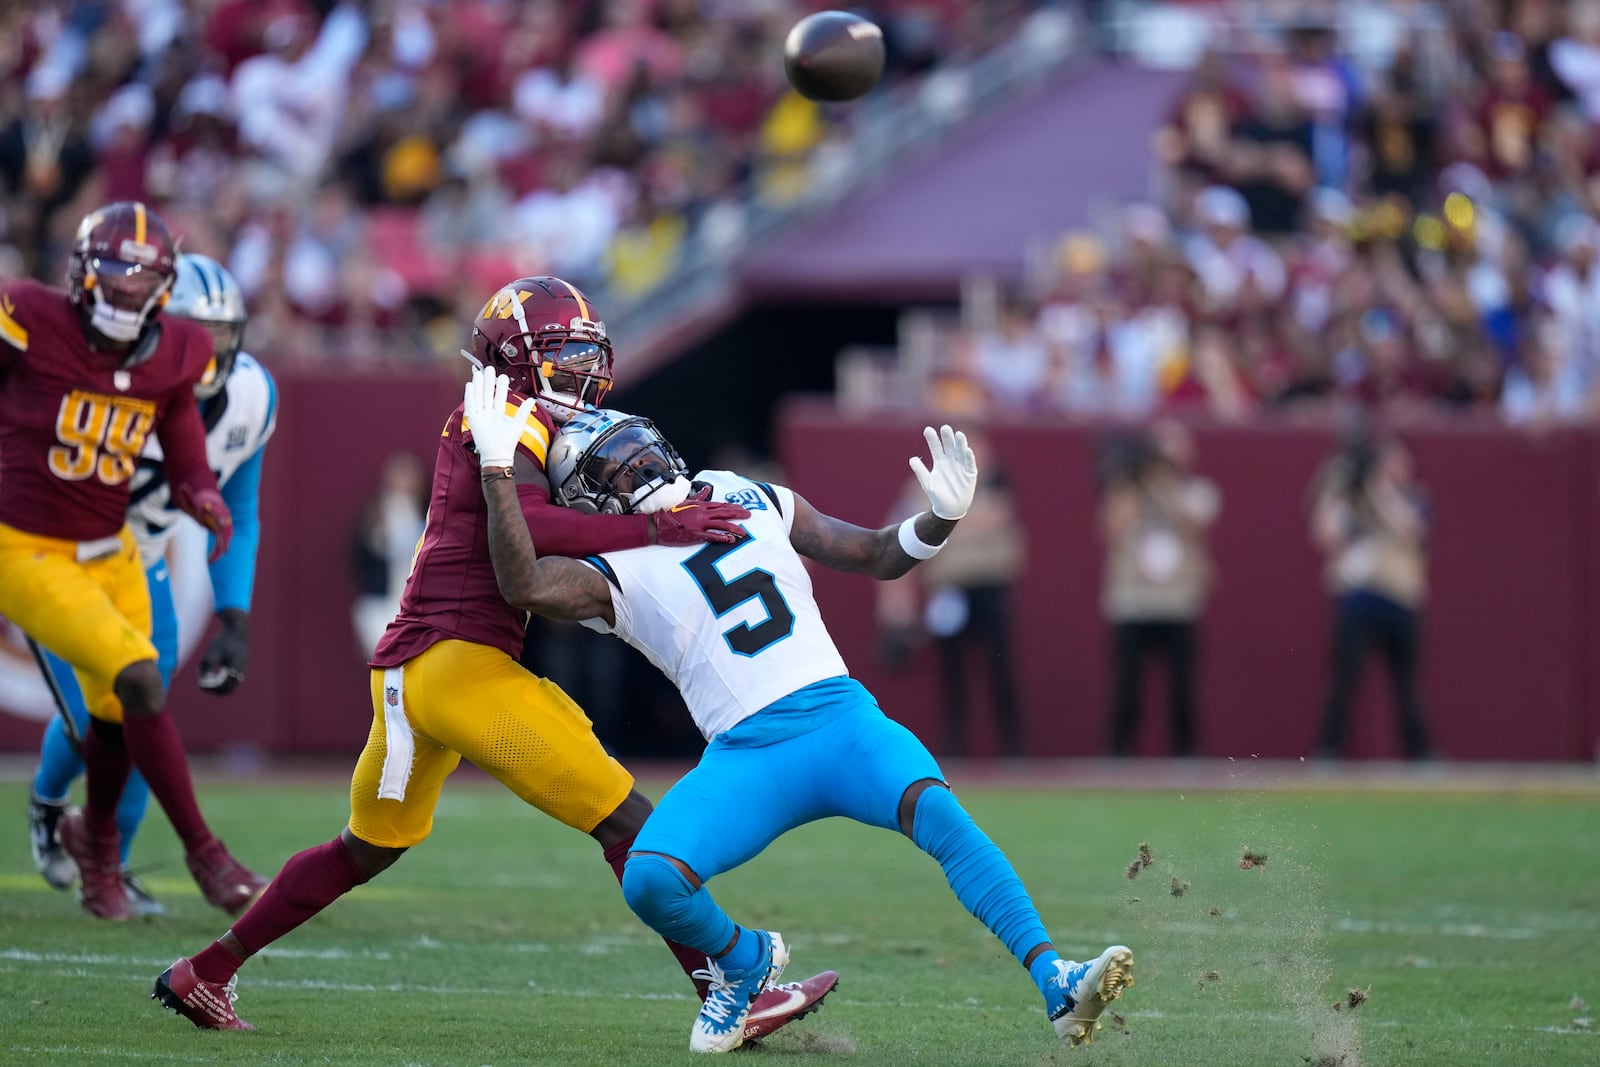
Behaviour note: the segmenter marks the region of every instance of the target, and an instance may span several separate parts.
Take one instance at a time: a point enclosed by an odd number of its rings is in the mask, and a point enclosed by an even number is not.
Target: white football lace
[[[237,1001],[238,995],[236,991],[237,981],[237,973],[231,977],[224,987],[224,991],[230,1006]]]
[[[708,960],[708,968],[692,972],[692,978],[709,982],[710,986],[701,1014],[709,1017],[718,1024],[726,1024],[733,1012],[732,997],[728,995],[730,988],[723,969],[713,961]]]

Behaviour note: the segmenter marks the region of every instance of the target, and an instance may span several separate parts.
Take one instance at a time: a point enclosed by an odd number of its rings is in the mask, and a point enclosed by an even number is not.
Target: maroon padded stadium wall
[[[1487,760],[1584,760],[1594,758],[1600,733],[1600,657],[1589,654],[1600,589],[1594,532],[1600,529],[1600,433],[1570,433],[1538,438],[1495,428],[1440,427],[1408,434],[1437,516],[1424,640],[1423,694],[1441,748],[1452,757]],[[182,667],[171,702],[186,737],[197,752],[243,743],[277,753],[326,753],[354,757],[371,723],[366,672],[351,628],[350,536],[385,454],[405,448],[431,464],[440,427],[458,400],[459,375],[448,367],[429,377],[282,371],[279,433],[266,460],[262,501],[263,529],[249,683],[229,699],[206,698],[192,684],[193,661]],[[1307,480],[1333,443],[1327,429],[1277,426],[1199,430],[1199,468],[1221,485],[1225,505],[1213,538],[1220,580],[1202,628],[1200,727],[1203,751],[1214,756],[1294,757],[1305,753],[1316,729],[1325,677],[1328,610],[1303,514]],[[1096,430],[1077,424],[994,426],[990,434],[1017,487],[1031,550],[1031,569],[1017,596],[1016,631],[1029,753],[1044,757],[1096,755],[1105,745],[1108,650],[1097,608],[1101,553],[1092,531],[1095,501],[1090,466]],[[790,483],[821,508],[861,523],[876,524],[908,474],[905,458],[920,444],[921,419],[913,415],[847,419],[822,402],[800,401],[787,406],[775,436]],[[874,659],[873,582],[818,570],[815,577],[819,601],[848,663],[889,712],[939,746],[932,654],[922,649],[906,672],[890,672]],[[1397,753],[1383,677],[1369,668],[1352,726],[1351,755],[1381,757]],[[1159,677],[1147,684],[1141,752],[1163,754],[1166,735]],[[0,713],[0,749],[26,751],[38,743],[39,724]],[[995,751],[981,697],[972,753]]]
[[[1600,434],[1572,433],[1535,437],[1497,427],[1446,425],[1401,434],[1416,454],[1419,477],[1431,494],[1435,520],[1423,638],[1422,693],[1438,746],[1450,757],[1479,760],[1589,760],[1600,740],[1600,668],[1590,650],[1600,586],[1593,531],[1600,529]],[[1219,483],[1224,500],[1212,543],[1220,580],[1200,629],[1199,728],[1202,751],[1211,756],[1291,758],[1307,754],[1315,739],[1326,678],[1329,608],[1321,587],[1321,560],[1308,539],[1305,505],[1308,482],[1335,442],[1329,429],[1277,425],[1200,428],[1197,433],[1199,470]],[[990,427],[989,435],[1016,488],[1030,544],[1030,567],[1013,609],[1028,753],[1040,756],[1087,756],[1105,750],[1110,650],[1098,607],[1102,551],[1094,533],[1093,427],[1064,423]],[[905,458],[921,445],[916,414],[853,420],[824,405],[799,401],[788,406],[781,427],[782,457],[790,482],[821,509],[873,526],[908,475]],[[922,650],[905,671],[889,671],[873,655],[873,589],[868,581],[813,569],[818,599],[853,672],[876,693],[884,709],[937,746],[940,722],[931,650]],[[1348,753],[1362,757],[1398,756],[1386,676],[1370,662],[1352,716]],[[1168,738],[1163,680],[1153,671],[1146,684],[1138,752],[1164,755]],[[987,713],[980,710],[971,747],[976,756],[996,751]]]

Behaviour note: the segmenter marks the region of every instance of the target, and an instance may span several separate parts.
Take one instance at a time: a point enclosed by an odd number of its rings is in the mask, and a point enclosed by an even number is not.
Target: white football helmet
[[[215,363],[195,387],[195,395],[202,399],[214,396],[222,390],[240,350],[248,316],[241,286],[222,265],[208,256],[185,253],[178,256],[175,282],[165,309],[165,313],[192,320],[207,328],[213,338],[215,349]]]
[[[645,514],[667,509],[684,502],[692,488],[687,468],[676,449],[666,440],[651,420],[612,409],[592,409],[573,416],[559,430],[551,444],[546,463],[556,502],[583,512],[607,514]]]

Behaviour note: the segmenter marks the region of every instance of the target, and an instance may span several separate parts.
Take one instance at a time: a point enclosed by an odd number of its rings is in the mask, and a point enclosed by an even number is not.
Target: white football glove
[[[931,472],[919,457],[910,458],[910,466],[927,497],[934,515],[944,520],[957,520],[965,515],[973,499],[977,482],[976,458],[963,432],[954,431],[948,424],[936,431],[932,426],[924,428],[924,436],[930,450],[933,462]]]
[[[517,445],[531,418],[536,401],[532,398],[525,399],[513,415],[506,411],[509,379],[490,368],[474,368],[472,379],[464,386],[463,417],[479,456],[480,467],[509,467],[513,465]]]

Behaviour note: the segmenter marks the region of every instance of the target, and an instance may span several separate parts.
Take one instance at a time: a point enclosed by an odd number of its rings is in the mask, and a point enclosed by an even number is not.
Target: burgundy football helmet
[[[70,255],[68,275],[69,296],[89,327],[110,340],[124,343],[136,341],[154,313],[166,303],[177,274],[177,245],[164,221],[141,202],[121,201],[96,209],[81,220]]]
[[[519,278],[498,290],[481,309],[471,333],[471,350],[462,354],[480,366],[489,366],[508,376],[512,390],[533,398],[557,424],[588,408],[599,406],[611,389],[613,360],[612,345],[592,303],[579,289],[559,278],[540,276]]]

